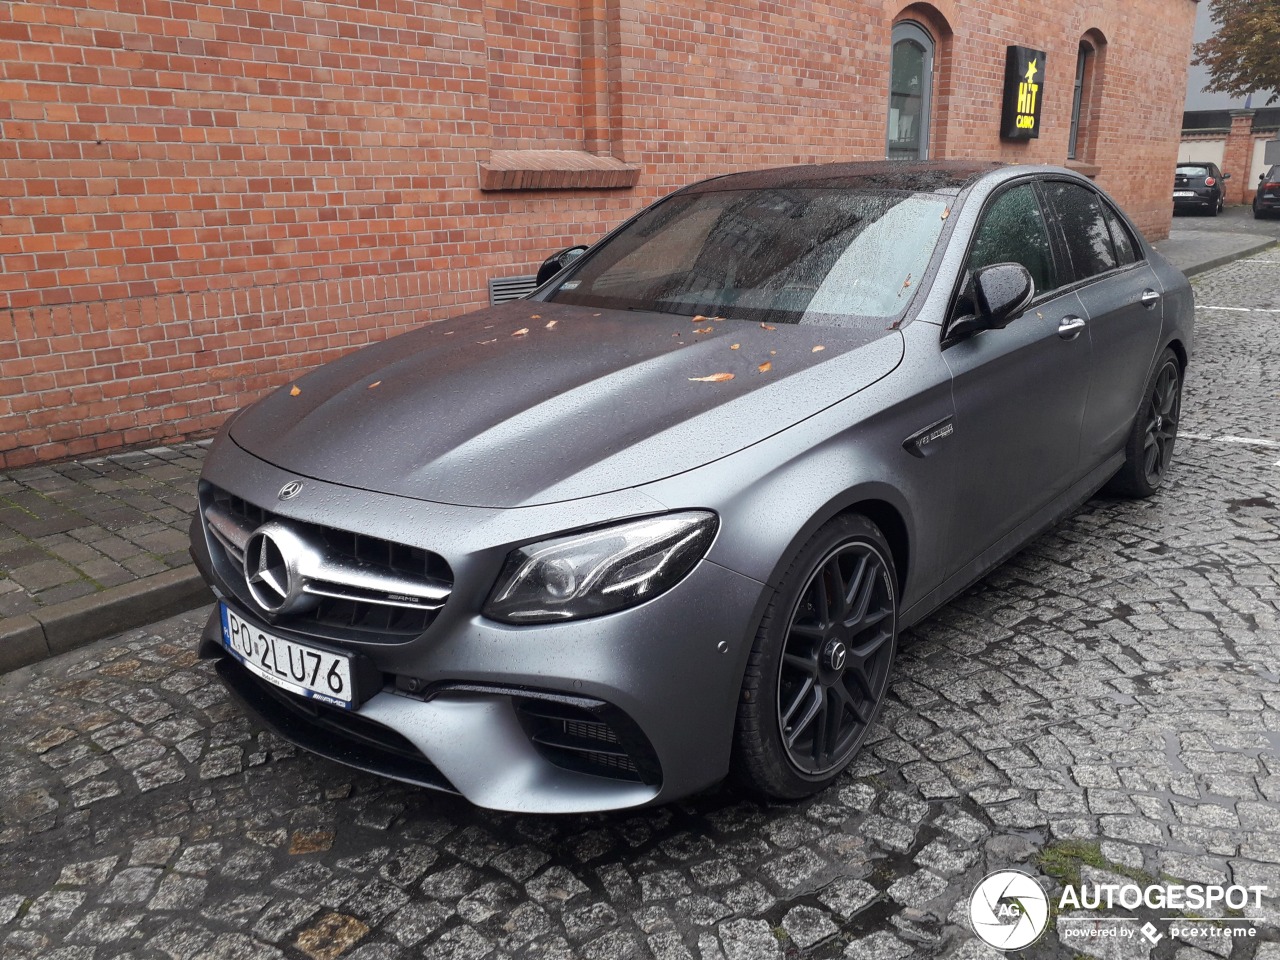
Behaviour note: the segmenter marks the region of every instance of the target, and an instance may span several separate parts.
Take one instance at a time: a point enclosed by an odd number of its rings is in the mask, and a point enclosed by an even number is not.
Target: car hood
[[[703,319],[519,301],[420,328],[332,361],[268,395],[238,416],[230,427],[233,441],[254,455],[300,476],[417,499],[470,506],[513,507],[552,503],[623,489],[682,473],[763,440],[875,382],[899,365],[903,350],[901,333],[882,326],[853,329]]]

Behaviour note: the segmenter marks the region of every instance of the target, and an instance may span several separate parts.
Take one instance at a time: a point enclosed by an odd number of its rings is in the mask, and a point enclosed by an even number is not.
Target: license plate
[[[295,694],[346,709],[353,709],[355,698],[353,683],[352,657],[313,647],[273,635],[243,620],[224,603],[221,608],[224,646],[231,655],[258,677]]]
[[[1173,196],[1176,198],[1189,198],[1194,197],[1197,195],[1192,191],[1174,191]]]

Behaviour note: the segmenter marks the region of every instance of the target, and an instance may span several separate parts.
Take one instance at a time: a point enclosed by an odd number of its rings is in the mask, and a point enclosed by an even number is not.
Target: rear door
[[[1081,459],[1087,470],[1122,449],[1139,406],[1161,329],[1163,289],[1134,235],[1105,199],[1087,185],[1074,181],[1049,181],[1043,184],[1048,214],[1058,233],[1064,264],[1070,273],[1063,279],[1081,300],[1092,347],[1088,397],[1081,437]]]
[[[1074,291],[1062,291],[1054,243],[1034,185],[1028,180],[1006,189],[989,200],[968,252],[968,276],[981,267],[1006,261],[1026,265],[1036,284],[1036,297],[1026,312],[1002,330],[987,330],[945,346],[943,356],[952,373],[955,410],[954,439],[959,458],[951,532],[952,572],[969,563],[1063,491],[1080,475],[1079,441],[1089,382],[1090,342],[1077,322],[1084,309]],[[952,311],[952,318],[972,312],[970,281],[966,278]]]

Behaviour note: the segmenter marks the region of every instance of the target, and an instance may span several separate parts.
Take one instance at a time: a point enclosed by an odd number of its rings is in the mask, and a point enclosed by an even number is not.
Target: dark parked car
[[[1280,165],[1272,167],[1260,177],[1256,195],[1252,206],[1254,219],[1260,219],[1280,212]]]
[[[1174,182],[1173,199],[1175,210],[1207,210],[1210,216],[1217,216],[1224,207],[1224,183],[1231,175],[1222,174],[1217,165],[1210,163],[1181,163],[1176,166]]]
[[[310,372],[233,417],[210,450],[201,482],[192,553],[219,598],[199,647],[248,710],[289,740],[341,762],[510,811],[565,812],[661,803],[710,786],[729,774],[766,796],[795,799],[830,784],[856,754],[885,696],[899,635],[1108,484],[1122,495],[1149,496],[1165,483],[1176,436],[1194,312],[1190,287],[1101,191],[1064,168],[1014,166],[849,164],[734,174],[692,185],[654,204],[591,248],[526,299],[425,326]]]

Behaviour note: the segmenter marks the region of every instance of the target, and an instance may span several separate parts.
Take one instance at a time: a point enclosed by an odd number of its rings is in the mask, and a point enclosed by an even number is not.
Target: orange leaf
[[[534,315],[531,315],[531,319],[541,319],[541,315],[536,314],[532,314]]]
[[[712,326],[708,326],[703,328],[699,328],[693,331],[694,333],[699,334],[707,333],[712,332],[714,328]]]
[[[519,337],[527,335],[529,331],[528,328],[522,328],[511,334],[516,337]]]
[[[941,215],[941,220],[945,220],[948,218],[951,211],[950,207],[945,208]]]
[[[691,322],[696,323],[702,322],[708,318],[702,315],[696,315],[691,318]]]
[[[558,321],[556,320],[550,320],[545,326],[546,329],[553,329],[557,325]]]
[[[476,342],[481,345],[485,345],[495,343],[497,342],[497,337],[489,340]]]
[[[817,345],[812,348],[811,353],[815,353],[823,351],[826,348],[822,345]]]
[[[368,389],[373,389],[379,386],[383,382],[380,380],[374,382],[369,385]]]
[[[691,378],[687,378],[692,382],[724,382],[734,379],[734,373],[722,372],[703,377]]]
[[[736,343],[730,346],[731,351],[732,350],[737,350],[741,347],[739,343]]]
[[[711,318],[713,322],[722,322],[725,318],[717,316],[718,317],[715,317]]]
[[[767,372],[772,369],[772,362],[766,361],[758,366],[758,371],[762,373]]]
[[[776,327],[763,323],[760,324],[762,329],[771,331],[776,330]]]
[[[299,387],[295,385],[291,388],[290,393],[291,396],[296,396],[300,395],[301,391]]]

